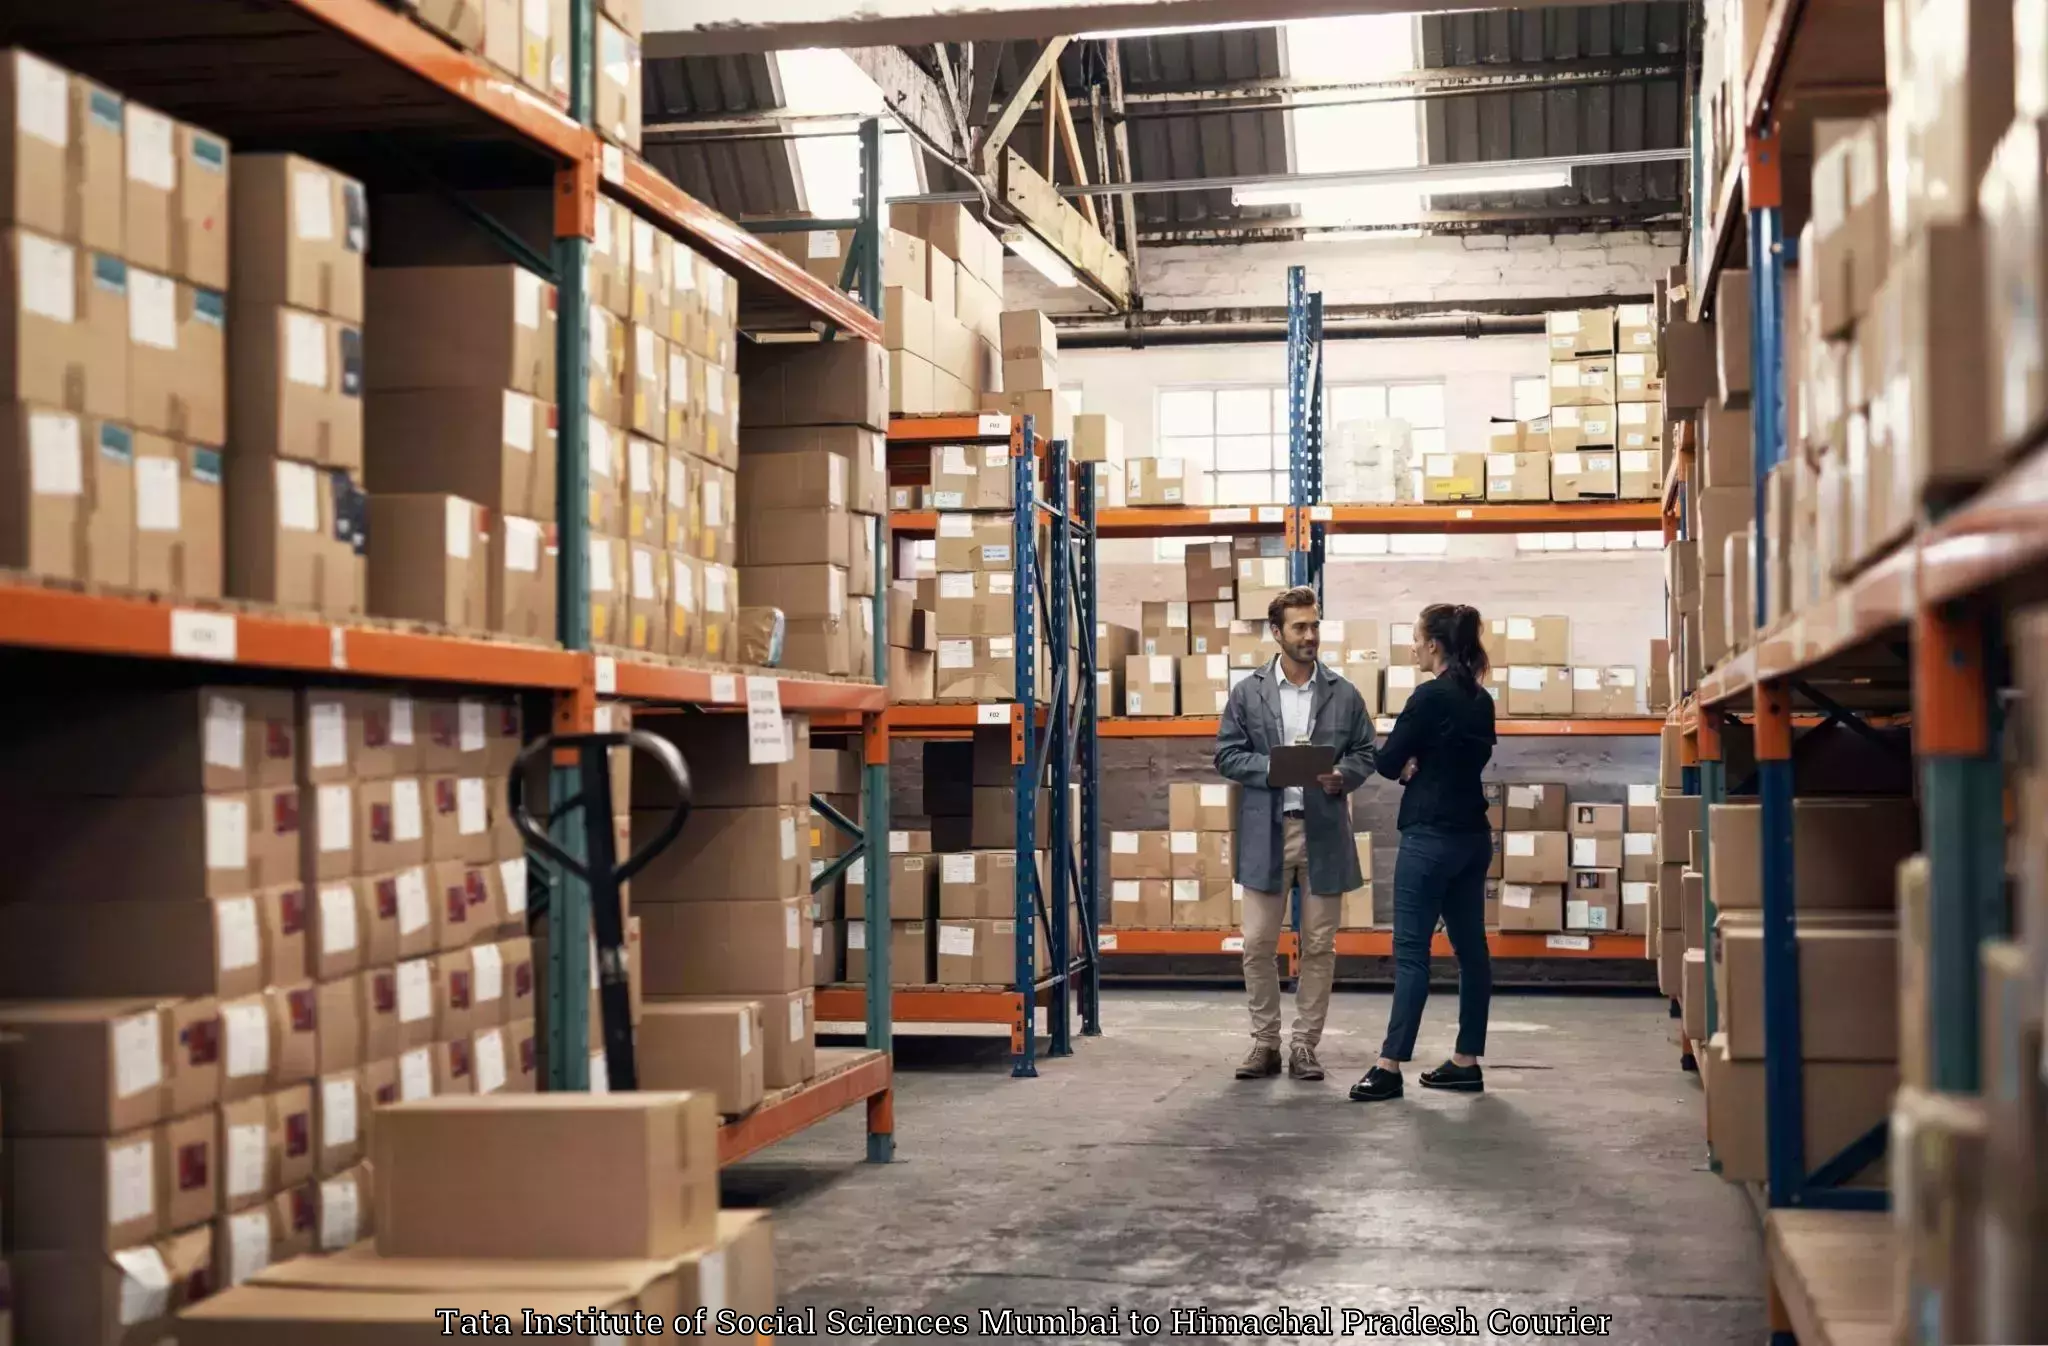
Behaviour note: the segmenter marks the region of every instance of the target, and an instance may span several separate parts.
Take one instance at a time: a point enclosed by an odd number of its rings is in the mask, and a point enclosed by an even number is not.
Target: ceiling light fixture
[[[1239,206],[1313,204],[1364,188],[1412,187],[1423,195],[1436,196],[1476,192],[1538,190],[1568,186],[1572,180],[1569,167],[1548,165],[1526,168],[1488,168],[1482,165],[1460,166],[1435,166],[1362,173],[1356,177],[1304,184],[1286,183],[1241,186],[1232,189],[1233,203]]]
[[[1072,268],[1058,253],[1042,240],[1027,230],[1018,229],[1005,232],[1001,240],[1007,248],[1037,270],[1046,281],[1059,288],[1075,288],[1079,282]]]

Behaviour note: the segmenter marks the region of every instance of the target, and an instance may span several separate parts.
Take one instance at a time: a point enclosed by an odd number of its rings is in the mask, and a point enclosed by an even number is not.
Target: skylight
[[[1417,167],[1422,161],[1421,103],[1411,101],[1320,107],[1306,105],[1355,101],[1359,93],[1334,90],[1298,92],[1290,118],[1296,173],[1324,173]],[[1414,16],[1396,14],[1295,21],[1280,25],[1290,78],[1302,83],[1352,83],[1381,79],[1416,67],[1418,25]],[[1413,220],[1426,205],[1426,196],[1413,185],[1303,189],[1298,197],[1302,223],[1315,226],[1362,226]]]
[[[833,49],[798,49],[776,53],[786,112],[793,116],[885,116],[881,155],[884,197],[918,194],[922,189],[917,172],[915,148],[909,136],[896,129],[893,116],[887,112],[878,86],[844,51]],[[812,217],[830,219],[852,218],[859,206],[859,141],[851,136],[805,136],[794,141],[802,211]]]

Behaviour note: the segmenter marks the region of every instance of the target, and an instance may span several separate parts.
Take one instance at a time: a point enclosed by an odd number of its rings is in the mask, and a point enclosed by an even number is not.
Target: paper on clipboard
[[[1269,772],[1267,785],[1271,788],[1310,787],[1317,785],[1317,777],[1334,769],[1336,754],[1335,746],[1314,744],[1278,745],[1269,753]]]

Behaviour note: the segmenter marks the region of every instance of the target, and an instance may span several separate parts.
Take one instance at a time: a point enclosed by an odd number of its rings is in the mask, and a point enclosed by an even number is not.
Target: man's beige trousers
[[[1283,862],[1279,892],[1261,892],[1246,888],[1243,893],[1243,965],[1255,1043],[1278,1048],[1282,1021],[1279,974],[1276,962],[1278,938],[1287,916],[1288,891],[1297,880],[1303,893],[1302,930],[1292,1044],[1317,1047],[1326,1021],[1334,974],[1334,940],[1341,916],[1341,896],[1310,894],[1304,819],[1289,817],[1283,819]]]

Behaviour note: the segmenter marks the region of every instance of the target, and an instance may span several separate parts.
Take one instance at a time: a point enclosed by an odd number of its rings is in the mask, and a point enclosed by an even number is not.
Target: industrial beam
[[[745,53],[794,48],[1032,39],[1060,33],[1094,35],[1115,31],[1231,25],[1266,26],[1295,19],[1453,11],[1470,8],[1470,0],[772,0],[643,0],[646,57]],[[1521,8],[1541,8],[1571,0],[1527,0]]]
[[[967,109],[967,120],[971,131],[977,131],[986,125],[992,116],[994,93],[1006,45],[1001,42],[976,42],[969,45],[970,76]]]
[[[1059,143],[1066,155],[1073,173],[1075,185],[1086,188],[1091,180],[1088,165],[1082,156],[1070,102],[1056,71],[1046,82],[1045,88],[1052,103],[1053,117],[1048,120],[1057,127]],[[1101,231],[1102,224],[1093,199],[1083,194],[1078,200],[1081,211],[1091,226]],[[1049,171],[1047,177],[1054,180],[1055,175]]]
[[[960,77],[956,72],[945,44],[938,44],[933,47],[938,73],[938,80],[950,123],[964,154],[966,149],[971,143],[966,104]],[[963,49],[963,60],[971,60],[971,47]]]
[[[1113,121],[1111,139],[1116,180],[1127,183],[1132,180],[1133,172],[1128,133],[1124,119],[1125,93],[1119,41],[1105,41],[1105,70],[1109,108]],[[1119,198],[1118,206],[1122,222],[1123,245],[1129,262],[1133,300],[1142,296],[1138,229],[1136,219],[1135,197],[1125,194]],[[1099,124],[1095,129],[1100,134]]]
[[[878,85],[884,102],[910,132],[940,157],[957,163],[965,160],[968,151],[963,128],[956,125],[954,111],[943,85],[899,47],[865,47],[848,50],[847,55]]]
[[[1056,77],[1058,58],[1071,38],[1060,36],[1047,39],[1009,99],[982,134],[974,149],[975,168],[984,175],[993,173],[1001,160],[1003,151],[1018,122],[1048,76]]]
[[[1674,77],[1683,71],[1683,62],[1675,56],[1630,55],[1462,66],[1423,67],[1381,75],[1369,80],[1343,81],[1304,80],[1288,77],[1217,81],[1200,84],[1152,84],[1142,91],[1126,94],[1131,104],[1256,101],[1296,94],[1323,95],[1395,90],[1406,87],[1454,89],[1463,86],[1469,92],[1521,90],[1535,81],[1546,83],[1605,83],[1617,77]]]

